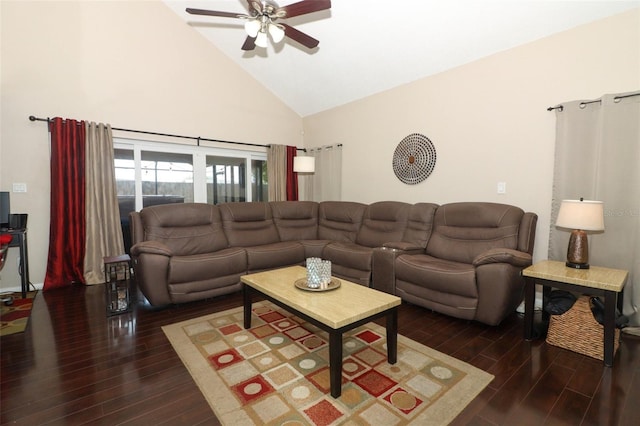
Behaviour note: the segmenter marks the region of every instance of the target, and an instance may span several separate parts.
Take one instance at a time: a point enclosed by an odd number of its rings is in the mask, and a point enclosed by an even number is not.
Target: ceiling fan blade
[[[319,41],[308,35],[286,24],[280,24],[284,29],[286,36],[300,43],[308,48],[312,49],[319,45]]]
[[[275,12],[279,18],[289,18],[331,8],[331,0],[302,0],[302,1],[278,8]]]
[[[186,8],[186,12],[190,14],[199,15],[216,16],[220,17],[239,18],[245,16],[245,15],[237,13],[227,12],[215,11],[199,9],[190,8]]]
[[[260,1],[254,0],[246,0],[248,9],[251,15],[252,15],[254,11],[258,14],[262,14],[262,5]]]
[[[255,37],[247,36],[243,45],[241,49],[245,51],[250,51],[255,49]]]

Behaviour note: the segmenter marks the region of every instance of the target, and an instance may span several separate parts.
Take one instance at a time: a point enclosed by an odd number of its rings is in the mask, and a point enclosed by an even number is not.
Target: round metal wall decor
[[[399,180],[407,184],[416,184],[424,180],[431,174],[434,169],[436,161],[436,151],[432,142],[425,136],[417,133],[413,133],[406,137],[399,143],[394,152],[393,161],[393,169],[395,174]]]

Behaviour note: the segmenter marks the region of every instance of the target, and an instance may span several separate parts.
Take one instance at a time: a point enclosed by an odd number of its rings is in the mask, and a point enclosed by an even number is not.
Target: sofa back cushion
[[[491,248],[500,248],[517,249],[519,227],[524,211],[517,207],[503,204],[480,202],[464,202],[443,205],[438,208],[435,214],[433,232],[427,246],[427,254],[439,258],[470,264],[477,255]]]
[[[223,228],[230,245],[234,247],[248,247],[274,243],[280,241],[279,236],[272,217],[271,208],[267,202],[238,202],[234,203],[219,204],[220,213],[222,218]]]
[[[222,223],[219,210],[216,206],[202,203],[187,203],[183,204],[171,204],[151,206],[142,209],[139,214],[143,230],[143,240],[147,241],[151,240],[161,242],[170,248],[175,255],[189,255],[207,253],[223,249],[228,247],[228,241],[222,229]]]
[[[401,241],[405,232],[411,205],[407,203],[390,201],[372,203],[367,206],[364,212],[362,224],[356,238],[356,243],[363,246],[370,247],[381,247],[384,243]]]
[[[318,214],[319,218],[318,225],[318,238],[322,240],[329,240],[341,242],[355,242],[359,230],[362,222],[366,205],[356,202],[334,201],[326,201],[320,203],[318,209]]]
[[[417,203],[410,206],[408,221],[402,241],[412,243],[425,249],[432,234],[435,214],[439,205],[432,203]]]
[[[313,240],[317,239],[318,229],[318,203],[310,201],[280,201],[268,203],[271,207],[273,219],[281,241],[304,240]]]

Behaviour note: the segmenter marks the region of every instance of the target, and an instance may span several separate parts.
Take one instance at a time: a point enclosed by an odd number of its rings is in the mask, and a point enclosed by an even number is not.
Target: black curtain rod
[[[177,138],[185,139],[189,139],[196,140],[198,146],[200,146],[200,141],[204,141],[221,143],[239,145],[260,147],[264,147],[268,148],[270,145],[257,144],[244,142],[239,142],[197,137],[196,137],[155,132],[120,128],[115,127],[111,127],[112,130],[119,131],[144,134]],[[51,123],[51,118],[40,118],[32,115],[28,117],[30,121],[40,121],[44,122]],[[299,151],[307,152],[308,151],[304,148],[295,148]]]
[[[640,92],[636,93],[635,93],[624,95],[614,97],[614,102],[616,102],[621,99],[632,97],[640,95]],[[580,107],[582,107],[589,104],[596,103],[600,103],[602,99],[596,99],[598,100],[586,101],[580,103]],[[564,109],[563,105],[559,105],[554,107],[549,107],[548,106],[547,111],[552,111],[557,109],[561,111]]]

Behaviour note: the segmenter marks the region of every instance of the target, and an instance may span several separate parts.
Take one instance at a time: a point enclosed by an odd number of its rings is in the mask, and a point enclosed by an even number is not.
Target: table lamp
[[[557,227],[572,229],[567,250],[567,257],[566,266],[577,269],[589,269],[588,256],[588,240],[586,231],[604,231],[604,216],[603,203],[600,201],[591,201],[580,198],[580,200],[562,200],[556,223]]]
[[[295,156],[293,160],[293,171],[300,173],[314,173],[315,169],[315,158],[311,156]]]

